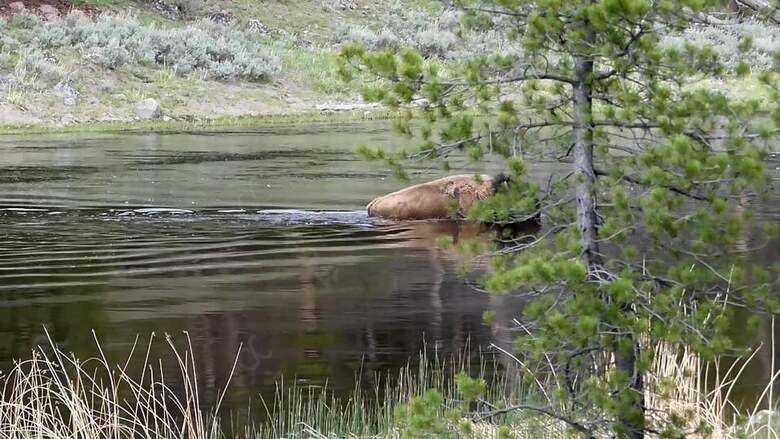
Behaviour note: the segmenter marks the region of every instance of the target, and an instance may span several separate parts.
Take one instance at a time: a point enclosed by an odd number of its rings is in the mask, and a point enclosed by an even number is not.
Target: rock
[[[172,120],[172,118],[168,116],[163,115],[162,118],[162,120],[167,122]]]
[[[0,91],[2,91],[10,89],[16,86],[17,82],[15,78],[9,75],[10,76],[4,76],[0,75]]]
[[[69,125],[75,123],[76,123],[76,121],[75,117],[71,114],[66,114],[61,117],[61,124],[64,125]]]
[[[263,37],[270,37],[271,33],[270,29],[259,20],[257,19],[250,19],[247,23],[246,28],[247,32],[259,35]]]
[[[357,7],[357,2],[354,0],[322,0],[320,2],[322,10],[326,11],[347,10],[355,10]]]
[[[8,6],[12,14],[21,13],[26,11],[26,8],[23,2],[19,1],[16,1],[9,4],[8,5]]]
[[[69,81],[62,81],[54,86],[53,90],[55,94],[63,98],[63,103],[68,106],[75,105],[79,96],[79,92],[71,85]]]
[[[162,117],[162,110],[159,102],[152,98],[148,98],[141,101],[136,104],[135,109],[136,115],[142,119],[150,120],[153,119],[158,119]]]
[[[232,23],[235,19],[235,16],[229,11],[213,7],[209,9],[207,14],[208,18],[213,22],[225,25]]]
[[[73,9],[68,12],[65,19],[68,23],[68,25],[73,26],[79,23],[83,23],[89,21],[89,17],[84,11],[77,9]]]
[[[48,21],[53,21],[59,19],[60,17],[59,11],[51,5],[47,4],[41,4],[38,8],[39,13]]]
[[[153,9],[157,10],[160,14],[172,20],[177,20],[181,19],[184,14],[181,6],[164,0],[153,0],[150,5]]]

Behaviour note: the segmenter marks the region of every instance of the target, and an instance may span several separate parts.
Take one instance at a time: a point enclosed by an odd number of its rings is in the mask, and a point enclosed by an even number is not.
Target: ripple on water
[[[43,323],[49,325],[56,339],[81,356],[90,354],[92,328],[123,358],[136,334],[188,331],[192,337],[204,395],[219,394],[214,387],[225,383],[239,344],[263,355],[261,365],[244,356],[234,377],[238,391],[233,408],[246,408],[246,392],[274,391],[274,379],[283,374],[351,393],[356,374],[363,371],[368,384],[376,371],[404,364],[428,341],[428,346],[462,349],[471,335],[474,347],[496,340],[480,316],[487,307],[510,319],[521,306],[509,300],[477,293],[457,274],[450,254],[436,247],[437,238],[466,239],[482,235],[453,223],[394,223],[367,217],[361,206],[374,197],[400,188],[387,173],[357,160],[353,150],[360,143],[392,147],[401,143],[382,125],[292,127],[230,133],[106,136],[89,135],[48,138],[0,139],[0,291],[0,370],[14,358],[27,358]],[[569,169],[539,162],[529,167],[530,176],[543,184],[555,173],[565,175]],[[452,167],[460,172],[494,172],[497,164],[475,164],[453,158]],[[439,177],[438,171],[422,164],[408,170],[417,181]],[[758,215],[779,216],[776,193]],[[763,259],[778,260],[775,249]]]
[[[270,209],[249,213],[242,209],[207,210],[200,212],[187,209],[163,208],[110,209],[106,211],[52,211],[41,208],[3,208],[8,238],[0,250],[0,291],[41,290],[58,286],[71,286],[76,282],[110,282],[110,278],[144,278],[164,276],[186,276],[195,273],[201,276],[217,276],[221,273],[249,272],[257,269],[272,270],[282,276],[298,276],[302,258],[316,256],[319,264],[343,264],[367,257],[380,245],[400,241],[393,237],[393,231],[380,229],[382,221],[370,221],[364,211],[310,211],[291,209]]]

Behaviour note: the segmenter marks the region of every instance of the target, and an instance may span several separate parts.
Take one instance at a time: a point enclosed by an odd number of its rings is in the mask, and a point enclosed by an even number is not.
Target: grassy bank
[[[444,428],[441,418],[460,422],[468,407],[464,396],[493,401],[501,400],[509,384],[503,375],[484,363],[473,369],[467,353],[447,360],[421,355],[416,366],[408,366],[393,374],[375,377],[383,386],[372,392],[355,383],[355,390],[348,398],[338,399],[327,387],[286,386],[280,381],[273,399],[253,402],[255,413],[239,420],[223,417],[221,409],[229,384],[215,396],[200,394],[198,387],[198,370],[191,342],[187,338],[184,347],[167,336],[162,340],[153,336],[145,343],[137,340],[127,358],[116,365],[106,358],[101,347],[97,345],[98,356],[83,361],[62,350],[55,343],[39,347],[30,358],[17,362],[12,370],[0,375],[0,437],[11,439],[45,437],[54,439],[75,437],[106,438],[150,437],[168,439],[187,437],[191,439],[313,437],[395,437],[404,432],[422,431],[429,428]],[[170,369],[150,356],[153,344],[167,344],[177,367]],[[130,374],[128,365],[138,365],[139,374]],[[233,378],[238,357],[228,377]],[[217,401],[210,405],[203,403],[208,398]],[[505,422],[500,421],[490,429],[498,428]],[[478,377],[472,380],[464,371]]]
[[[370,111],[308,112],[287,114],[251,115],[218,117],[213,119],[181,120],[165,120],[114,122],[99,122],[69,125],[0,125],[0,135],[19,135],[81,133],[97,132],[104,133],[146,133],[151,132],[162,133],[211,131],[223,131],[295,124],[343,124],[363,121],[392,119],[398,116],[397,112],[386,110],[372,110]]]
[[[420,437],[521,438],[568,438],[577,436],[565,420],[589,415],[571,411],[565,398],[556,397],[556,375],[540,376],[523,385],[505,367],[526,367],[508,356],[502,358],[503,368],[497,368],[494,362],[475,362],[468,352],[445,360],[423,354],[414,365],[403,368],[396,374],[375,377],[383,386],[368,392],[356,381],[354,392],[347,398],[338,399],[326,388],[278,384],[275,397],[253,405],[266,421],[227,419],[220,413],[238,356],[223,390],[208,396],[199,393],[196,358],[189,338],[183,346],[166,336],[164,341],[153,336],[145,343],[136,340],[127,359],[116,364],[106,358],[98,343],[96,357],[82,361],[50,342],[0,376],[0,437],[12,439],[89,437],[94,438],[126,438],[135,437],[211,439],[230,437],[259,439],[289,437],[326,438],[336,437],[371,438]],[[654,364],[646,379],[649,423],[674,421],[687,425],[686,437],[777,437],[780,415],[759,405],[749,410],[739,410],[730,396],[738,379],[757,351],[736,362],[705,363],[685,347],[656,346]],[[150,355],[154,343],[166,343],[177,366],[172,371]],[[139,373],[131,374],[128,366],[140,363]],[[608,421],[597,433],[610,434]],[[774,391],[770,383],[758,399]],[[203,403],[213,397],[215,404]]]
[[[521,56],[518,46],[505,38],[511,20],[458,37],[462,15],[434,0],[395,0],[387,2],[368,0],[233,1],[177,0],[136,1],[130,0],[62,0],[54,2],[60,10],[57,17],[46,16],[36,7],[43,1],[27,0],[28,8],[20,12],[0,5],[0,132],[132,130],[136,131],[190,129],[227,126],[232,121],[241,124],[252,119],[303,121],[332,118],[313,115],[315,108],[361,104],[358,82],[345,83],[336,75],[338,51],[345,41],[357,41],[372,49],[411,47],[447,66],[477,54],[496,52]],[[687,41],[710,46],[731,65],[746,60],[756,72],[771,69],[771,49],[780,43],[778,28],[751,19],[721,28],[698,27],[667,38],[665,45],[683,47]],[[145,121],[135,106],[149,98],[160,104],[163,120]],[[753,51],[743,55],[738,48],[741,35],[753,38]],[[724,80],[725,86],[746,93],[761,93]]]
[[[54,3],[60,10],[58,16],[46,15],[37,8],[38,0],[27,0],[27,9],[17,10],[0,4],[0,128],[17,133],[22,127],[71,131],[71,126],[88,125],[87,130],[136,125],[141,129],[182,125],[168,120],[210,120],[206,125],[222,125],[241,118],[309,120],[316,109],[361,105],[357,84],[341,82],[336,72],[338,50],[345,40],[381,30],[391,16],[394,32],[413,33],[418,26],[430,26],[440,6],[431,1],[401,0],[386,3],[363,0],[318,0],[250,2],[184,0],[132,1],[62,0]],[[138,113],[137,105],[148,99],[156,100],[166,123],[146,122],[147,116]],[[392,34],[392,40],[399,44],[409,37]]]

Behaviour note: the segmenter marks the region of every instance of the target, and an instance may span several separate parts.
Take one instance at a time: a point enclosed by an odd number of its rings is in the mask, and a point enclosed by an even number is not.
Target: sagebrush
[[[236,27],[212,22],[208,20],[200,20],[181,28],[162,29],[152,25],[144,25],[135,15],[104,13],[93,20],[79,13],[70,13],[64,20],[48,22],[41,25],[32,42],[34,47],[43,50],[74,46],[84,57],[108,69],[117,69],[130,64],[138,64],[150,66],[161,65],[173,68],[180,75],[197,74],[205,78],[223,80],[244,79],[258,81],[269,80],[280,71],[280,60],[260,48],[253,36]]]

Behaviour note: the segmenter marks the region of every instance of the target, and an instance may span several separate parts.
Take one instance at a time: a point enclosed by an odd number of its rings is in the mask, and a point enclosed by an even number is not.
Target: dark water
[[[169,333],[182,345],[185,330],[192,342],[203,396],[212,400],[225,382],[240,344],[244,345],[228,397],[228,406],[242,407],[251,395],[270,393],[280,376],[308,384],[327,384],[337,391],[350,391],[359,374],[369,386],[374,372],[398,369],[425,346],[445,353],[491,344],[495,335],[481,320],[483,310],[493,308],[507,318],[517,307],[475,291],[457,273],[453,255],[436,247],[435,241],[444,235],[457,239],[479,236],[477,230],[449,223],[385,223],[368,220],[362,210],[369,199],[402,186],[379,165],[364,163],[351,153],[359,142],[394,147],[401,143],[381,123],[334,127],[320,126],[237,133],[0,137],[0,370],[7,370],[13,358],[25,358],[42,339],[44,325],[61,346],[82,356],[94,353],[93,329],[112,358],[123,359],[136,337]],[[465,172],[498,170],[498,163],[475,165],[453,163]],[[435,168],[412,168],[415,181],[440,176]],[[780,217],[777,198],[760,213],[774,221]],[[533,174],[544,180],[555,167],[537,164]],[[332,211],[319,214],[291,212],[287,209]],[[771,248],[762,257],[778,260],[778,251]],[[769,373],[757,362],[756,378]],[[154,353],[169,355],[161,342]]]
[[[438,237],[476,237],[476,231],[449,223],[385,223],[369,220],[362,209],[371,198],[402,186],[381,167],[361,161],[352,153],[359,142],[398,147],[398,140],[382,125],[288,128],[244,133],[146,135],[94,135],[0,138],[0,370],[7,370],[13,358],[29,358],[30,350],[42,341],[44,324],[58,344],[82,357],[95,353],[92,328],[111,357],[120,360],[128,353],[137,334],[144,340],[153,332],[172,335],[178,344],[184,344],[184,330],[191,337],[203,393],[210,400],[225,383],[240,344],[244,345],[227,403],[245,406],[248,395],[270,392],[278,378],[328,386],[338,391],[350,391],[359,373],[369,381],[374,372],[396,369],[426,346],[444,353],[462,350],[470,336],[473,346],[490,344],[491,332],[480,319],[491,298],[476,292],[455,274],[454,259],[434,245]],[[413,168],[413,178],[423,180],[440,175],[436,168]],[[498,165],[488,163],[479,168],[465,166],[463,171],[493,171]],[[156,344],[155,354],[170,356],[163,341]],[[338,211],[313,214],[285,209]]]

